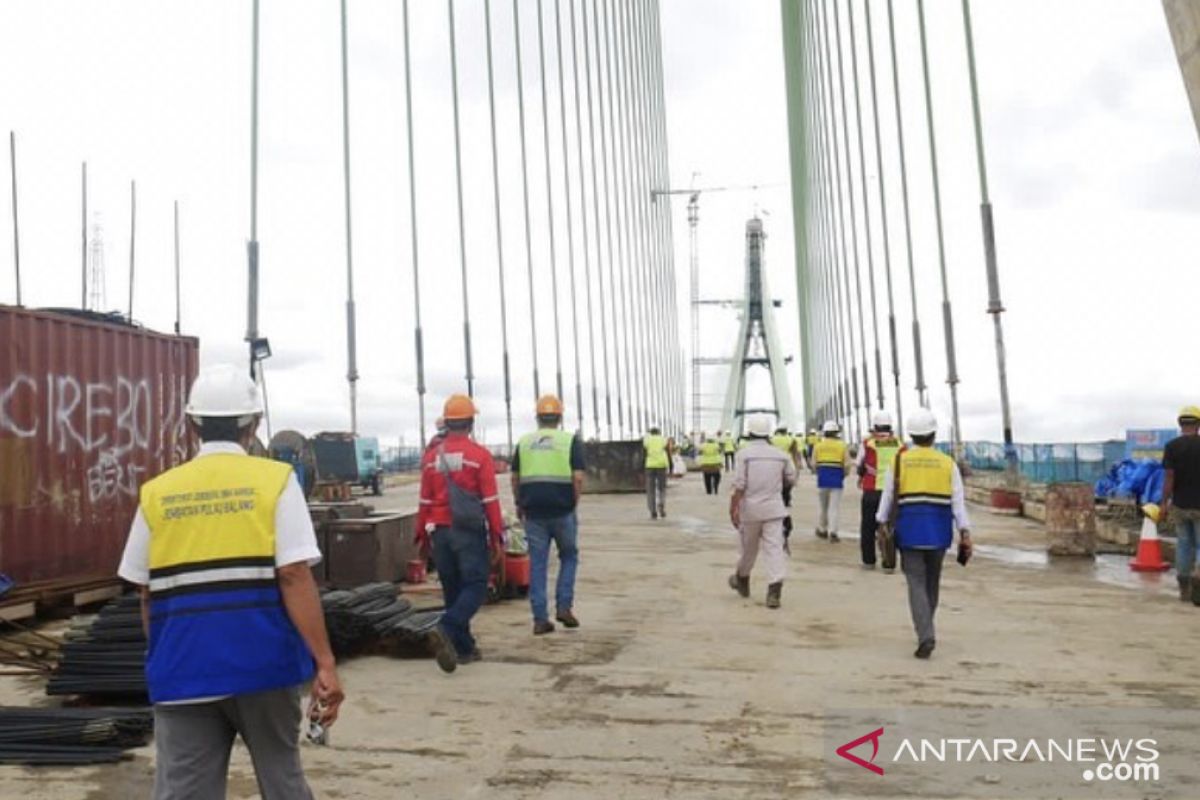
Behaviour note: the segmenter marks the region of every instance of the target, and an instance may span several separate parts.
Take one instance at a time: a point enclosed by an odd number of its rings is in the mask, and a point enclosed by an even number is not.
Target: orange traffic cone
[[[1161,541],[1158,535],[1157,525],[1160,514],[1160,508],[1155,504],[1147,504],[1142,507],[1144,518],[1136,556],[1130,563],[1131,569],[1141,572],[1156,572],[1168,570],[1171,566],[1162,560]]]

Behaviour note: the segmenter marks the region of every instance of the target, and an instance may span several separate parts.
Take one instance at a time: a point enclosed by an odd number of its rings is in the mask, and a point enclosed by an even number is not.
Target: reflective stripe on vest
[[[295,686],[308,680],[313,674],[313,659],[284,609],[275,570],[275,517],[277,502],[291,474],[290,465],[237,454],[204,455],[145,484],[141,491],[141,509],[150,531],[150,634],[145,673],[152,703],[248,693]]]
[[[559,429],[541,429],[522,437],[518,444],[518,464],[520,481],[527,483],[553,483],[570,484],[574,481],[571,465],[571,452],[575,435]]]
[[[667,451],[667,440],[660,435],[647,435],[643,440],[643,446],[646,452],[644,467],[648,469],[666,469],[669,465]]]
[[[953,537],[952,492],[953,488],[954,462],[950,457],[930,447],[917,447],[905,450],[898,455],[899,485],[897,489],[897,544],[904,548],[949,548]]]
[[[721,445],[718,442],[710,440],[703,443],[700,447],[698,462],[701,466],[707,466],[720,465],[722,461]]]

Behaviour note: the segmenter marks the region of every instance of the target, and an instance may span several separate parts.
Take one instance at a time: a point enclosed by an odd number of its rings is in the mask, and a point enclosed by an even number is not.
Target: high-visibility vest
[[[791,455],[794,445],[794,439],[790,434],[776,434],[771,437],[771,444],[786,454]]]
[[[847,447],[844,441],[834,438],[823,438],[814,445],[814,456],[817,466],[818,488],[837,489],[844,488],[845,471]]]
[[[936,548],[945,549],[950,547],[953,537],[953,522],[952,501],[954,462],[950,457],[931,447],[915,447],[902,450],[896,460],[898,472],[896,532],[898,546],[908,549]]]
[[[809,447],[814,447],[820,438],[815,434],[808,434],[806,438],[806,442]]]
[[[573,485],[573,472],[571,466],[571,452],[574,440],[574,434],[558,429],[540,429],[522,436],[518,444],[518,473],[521,483],[552,483]]]
[[[900,449],[900,444],[897,439],[890,437],[883,439],[872,436],[865,441],[864,474],[862,488],[867,491],[882,491],[896,455]]]
[[[700,445],[698,462],[700,466],[719,466],[722,462],[721,446],[717,441],[709,440]]]
[[[669,467],[669,462],[667,450],[667,440],[660,435],[651,434],[644,437],[643,446],[646,452],[644,468],[649,469],[665,469]]]
[[[722,440],[722,446],[724,454],[733,454],[736,450],[735,440],[730,436],[725,436]]]
[[[311,678],[315,668],[310,653],[283,606],[275,565],[275,518],[277,502],[288,482],[292,467],[279,462],[237,454],[208,454],[167,472],[142,486],[140,507],[150,531],[149,565],[150,631],[145,670],[150,699],[153,703],[265,691],[299,685]]]

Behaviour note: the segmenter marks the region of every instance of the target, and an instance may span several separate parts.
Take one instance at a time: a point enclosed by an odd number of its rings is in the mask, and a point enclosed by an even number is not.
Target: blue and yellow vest
[[[275,554],[275,516],[277,503],[291,473],[290,465],[238,454],[208,454],[171,470],[141,487],[141,509],[150,530],[150,625],[146,677],[152,703],[257,692],[299,685],[312,677],[315,668],[310,653],[285,611],[276,575]]]
[[[817,466],[817,478],[818,488],[827,489],[844,489],[845,470],[847,447],[844,441],[834,438],[822,438],[814,446],[814,451],[813,455]]]
[[[949,549],[953,539],[952,497],[954,462],[950,457],[931,447],[917,447],[904,450],[897,456],[896,465],[898,471],[896,532],[897,546],[904,549]]]
[[[522,437],[518,444],[517,459],[519,481],[518,501],[522,509],[533,518],[549,518],[562,516],[571,512],[576,508],[571,454],[574,442],[574,434],[558,429],[540,429]]]

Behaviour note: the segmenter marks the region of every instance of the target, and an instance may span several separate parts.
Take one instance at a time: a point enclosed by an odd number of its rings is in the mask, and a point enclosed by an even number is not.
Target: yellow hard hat
[[[1181,421],[1185,420],[1200,421],[1200,407],[1194,405],[1190,405],[1182,408],[1177,418]]]
[[[1152,521],[1156,523],[1160,521],[1161,510],[1158,504],[1148,503],[1142,506],[1143,513]]]
[[[556,396],[552,394],[547,394],[542,396],[537,400],[536,409],[537,416],[549,416],[551,415],[562,416],[563,412],[563,406],[561,400]]]
[[[446,401],[444,406],[443,417],[446,421],[471,419],[477,414],[475,406],[471,398],[464,394],[453,394]]]

